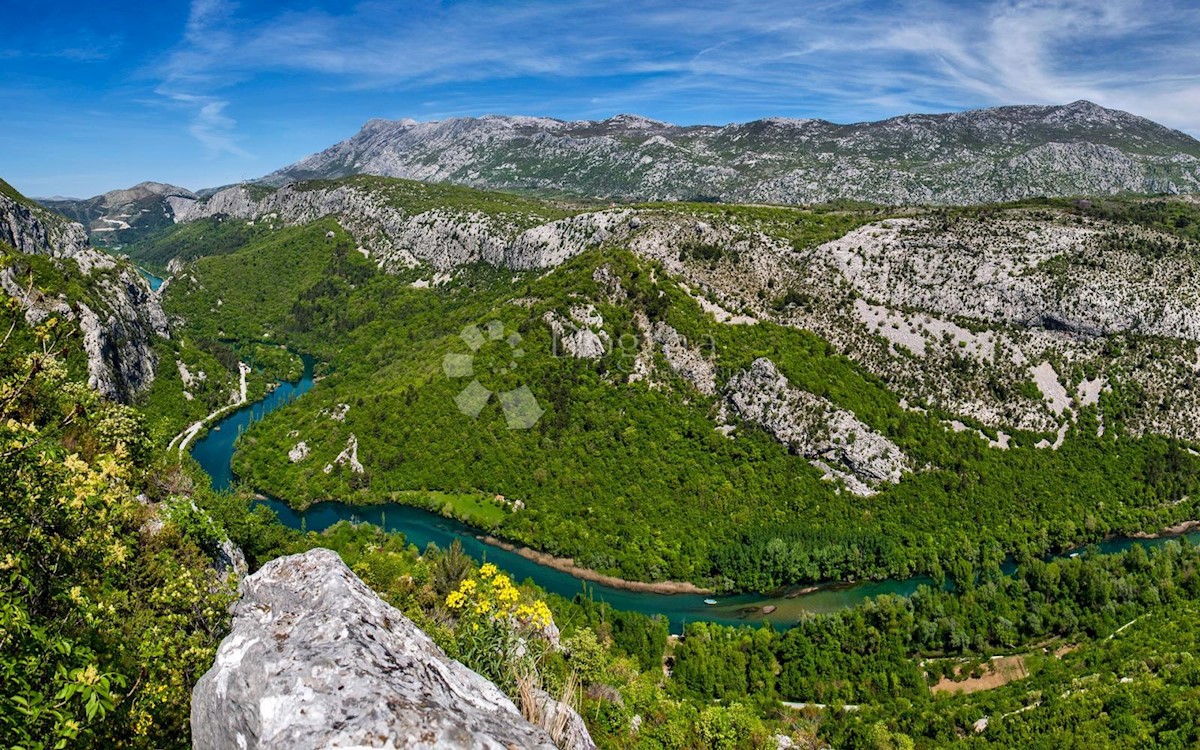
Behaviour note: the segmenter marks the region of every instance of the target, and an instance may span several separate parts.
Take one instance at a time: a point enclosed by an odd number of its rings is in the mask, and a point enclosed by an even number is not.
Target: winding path
[[[251,368],[245,362],[239,362],[240,383],[238,400],[234,403],[217,409],[202,419],[194,423],[173,438],[168,446],[168,450],[178,445],[179,454],[183,454],[187,447],[205,425],[229,412],[246,404],[248,400],[246,377]]]

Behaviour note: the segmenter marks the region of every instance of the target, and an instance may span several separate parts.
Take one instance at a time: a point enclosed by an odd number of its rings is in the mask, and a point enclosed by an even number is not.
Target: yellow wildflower
[[[480,570],[480,576],[487,578],[491,578],[498,573],[498,567],[491,563],[485,563]]]
[[[502,604],[509,605],[515,604],[518,600],[520,596],[519,591],[514,587],[510,585],[497,590],[497,598]]]
[[[117,541],[112,544],[109,551],[111,559],[115,561],[118,564],[124,563],[127,557],[128,551],[127,547],[121,542]]]

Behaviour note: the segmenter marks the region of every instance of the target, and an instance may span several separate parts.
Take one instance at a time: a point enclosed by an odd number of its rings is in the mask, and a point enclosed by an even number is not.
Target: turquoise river
[[[926,576],[895,580],[826,584],[774,599],[752,594],[719,597],[717,605],[706,605],[700,595],[635,592],[585,581],[480,540],[479,531],[459,522],[417,508],[396,504],[356,506],[335,502],[323,502],[300,514],[279,500],[270,498],[261,502],[277,513],[281,522],[290,527],[319,532],[343,520],[372,523],[390,531],[403,533],[409,542],[422,549],[432,543],[444,549],[457,539],[469,555],[497,564],[518,580],[531,579],[545,590],[569,598],[583,592],[618,609],[668,617],[674,632],[680,632],[685,622],[701,620],[730,624],[758,623],[765,620],[783,628],[807,614],[832,612],[856,605],[881,594],[910,595],[921,585],[931,583]],[[192,449],[192,455],[211,476],[214,488],[227,489],[235,479],[230,465],[237,437],[253,423],[308,391],[314,384],[311,360],[306,359],[304,376],[296,383],[283,383],[261,400],[240,409],[220,420]],[[1166,543],[1169,539],[1121,539],[1099,543],[1101,553],[1117,552],[1134,545],[1154,546]],[[1200,542],[1200,532],[1189,535],[1193,542]],[[776,607],[769,615],[763,615],[762,609]]]

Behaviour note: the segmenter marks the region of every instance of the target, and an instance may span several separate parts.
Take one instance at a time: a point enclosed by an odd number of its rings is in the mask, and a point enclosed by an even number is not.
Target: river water
[[[138,266],[137,269],[138,273],[147,281],[152,291],[157,291],[165,281],[163,279]]]
[[[854,606],[881,594],[912,595],[920,585],[932,583],[928,577],[825,585],[792,597],[768,598],[753,594],[720,597],[717,605],[706,605],[701,596],[688,594],[660,594],[628,591],[585,581],[480,540],[475,529],[425,510],[392,503],[368,506],[354,506],[336,502],[322,502],[300,514],[278,499],[269,498],[261,502],[273,510],[287,527],[319,532],[343,520],[372,523],[389,531],[402,532],[410,542],[423,550],[430,542],[444,549],[457,539],[469,555],[495,563],[519,581],[529,578],[545,590],[569,598],[581,592],[618,609],[665,616],[670,622],[672,631],[678,633],[687,622],[702,620],[727,624],[756,624],[765,620],[784,628],[807,614],[832,612]],[[281,383],[270,395],[223,418],[193,446],[192,455],[211,476],[214,489],[228,489],[234,480],[231,463],[236,438],[255,421],[302,395],[313,386],[312,361],[305,357],[305,373],[297,383]],[[1163,544],[1169,539],[1122,539],[1109,540],[1098,545],[1103,553],[1118,552],[1135,545],[1151,547]],[[761,614],[761,607],[777,607],[770,615]],[[1200,532],[1188,535],[1193,542],[1200,543]]]

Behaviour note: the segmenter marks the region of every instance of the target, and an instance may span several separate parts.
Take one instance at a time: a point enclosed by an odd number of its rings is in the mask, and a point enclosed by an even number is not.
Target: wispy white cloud
[[[164,66],[163,93],[197,96],[195,135],[213,149],[235,154],[234,128],[223,91],[265,73],[302,73],[334,88],[433,92],[446,111],[470,112],[489,102],[513,105],[533,114],[570,112],[603,114],[634,107],[652,115],[667,110],[710,119],[728,111],[864,119],[901,113],[1014,103],[1053,103],[1085,98],[1200,134],[1200,50],[1192,31],[1200,26],[1200,5],[1182,0],[996,0],[984,3],[919,0],[897,2],[758,0],[680,3],[657,0],[619,4],[600,1],[523,0],[515,3],[362,2],[344,11],[286,10],[267,18],[238,18],[236,7],[222,0],[194,0],[183,40]],[[525,81],[523,86],[492,92],[479,85],[455,97],[455,86]]]
[[[214,157],[225,155],[252,159],[250,154],[238,144],[236,136],[236,120],[225,112],[231,103],[218,93],[237,80],[220,62],[239,43],[234,25],[236,6],[226,0],[193,0],[182,41],[161,67],[162,79],[156,90],[168,106],[186,109],[191,113],[192,122],[186,130]]]
[[[230,102],[213,97],[176,93],[170,96],[171,100],[194,111],[193,119],[187,131],[213,155],[226,154],[243,158],[252,158],[250,154],[238,145],[233,135],[236,124],[235,120],[224,113]]]

